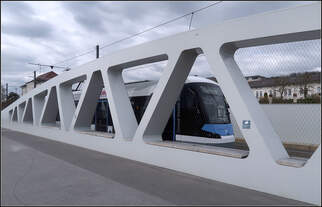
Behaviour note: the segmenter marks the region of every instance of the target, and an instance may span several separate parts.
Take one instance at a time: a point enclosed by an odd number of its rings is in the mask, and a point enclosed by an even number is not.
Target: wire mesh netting
[[[321,39],[314,40],[294,42],[246,48],[238,49],[235,54],[234,58],[249,84],[252,91],[263,108],[277,133],[281,138],[284,143],[319,145],[321,142],[321,83],[320,79],[321,73]],[[236,130],[236,136],[242,136],[237,128]]]

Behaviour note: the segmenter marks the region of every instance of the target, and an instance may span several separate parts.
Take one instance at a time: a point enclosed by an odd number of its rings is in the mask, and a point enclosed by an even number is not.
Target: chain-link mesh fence
[[[321,71],[321,40],[315,40],[303,41],[263,46],[238,49],[234,56],[235,60],[248,82],[251,89],[271,122],[273,127],[284,143],[290,143],[304,145],[319,145],[321,142],[321,83],[320,79]],[[236,137],[242,137],[240,131],[234,126]]]

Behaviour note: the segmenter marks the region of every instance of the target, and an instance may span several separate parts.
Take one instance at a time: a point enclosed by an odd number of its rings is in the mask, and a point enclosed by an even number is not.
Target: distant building
[[[41,84],[58,75],[55,72],[51,71],[46,73],[45,73],[36,77],[36,86]],[[31,81],[30,81],[21,86],[20,86],[22,90],[22,94],[21,94],[22,96],[27,93],[34,88],[34,80],[33,80]]]
[[[291,99],[295,96],[298,98],[304,98],[304,89],[306,85],[307,91],[308,96],[316,94],[321,96],[321,72],[307,72],[305,73],[294,73],[287,76],[280,76],[267,78],[267,77],[257,75],[253,76],[246,76],[245,78],[248,82],[256,98],[259,99],[264,96],[265,92],[269,97],[270,93],[273,97],[281,97],[281,91],[283,91],[283,99]],[[216,77],[209,77],[208,79],[212,80],[217,82]]]
[[[315,94],[321,95],[321,72],[309,72],[307,73],[295,73],[288,76],[284,76],[272,77],[268,78],[261,76],[253,76],[245,77],[249,84],[256,98],[258,99],[264,96],[265,93],[274,97],[281,97],[281,93],[283,90],[283,99],[291,99],[295,96],[298,98],[303,98],[304,94],[305,86],[307,89],[307,95],[309,96]]]

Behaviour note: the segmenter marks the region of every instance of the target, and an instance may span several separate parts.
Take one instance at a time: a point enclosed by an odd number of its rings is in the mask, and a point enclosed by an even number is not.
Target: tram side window
[[[187,87],[184,91],[183,89],[182,98],[181,96],[182,100],[181,101],[182,107],[189,111],[192,111],[196,106],[197,105],[196,100],[196,94],[191,88]]]
[[[201,101],[205,115],[207,118],[207,122],[219,124],[230,123],[230,121],[228,109],[228,105],[225,100],[225,98],[222,92],[218,86],[216,86],[209,84],[203,84],[205,85],[200,85],[198,86],[201,99]]]

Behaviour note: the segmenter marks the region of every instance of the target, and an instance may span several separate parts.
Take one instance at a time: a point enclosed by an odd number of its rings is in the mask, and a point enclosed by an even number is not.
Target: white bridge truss
[[[182,33],[122,50],[95,60],[64,73],[35,88],[2,111],[2,127],[35,135],[58,141],[163,167],[223,182],[306,202],[321,205],[321,145],[303,166],[281,165],[282,161],[292,162],[283,146],[280,138],[275,131],[255,97],[234,59],[233,55],[238,48],[316,39],[320,39],[321,25],[321,2],[274,11],[227,21],[203,28]],[[202,53],[205,55],[213,74],[217,79],[241,131],[250,149],[247,158],[239,158],[162,146],[153,144],[162,140],[161,135],[178,96],[197,56]],[[131,67],[165,60],[169,60],[156,87],[141,121],[138,125],[122,79],[122,70]],[[89,130],[97,101],[103,87],[105,87],[115,130],[115,138],[109,138],[82,133]],[[77,108],[73,103],[72,84],[84,80],[84,85]],[[243,120],[249,120],[252,126],[246,130],[242,126]],[[56,115],[59,110],[60,126],[56,126]]]

